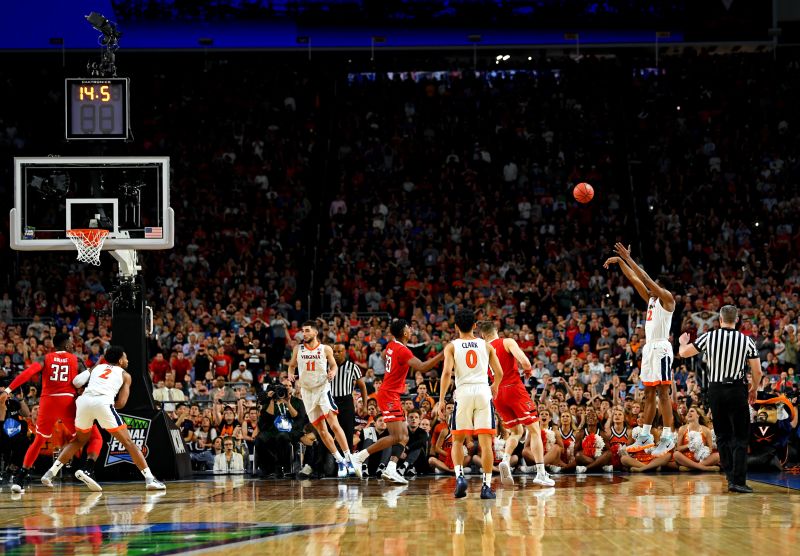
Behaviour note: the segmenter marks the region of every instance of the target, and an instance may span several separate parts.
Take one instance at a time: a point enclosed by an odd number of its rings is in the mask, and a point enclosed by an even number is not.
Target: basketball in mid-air
[[[581,203],[587,203],[592,200],[594,195],[594,191],[593,187],[589,183],[581,182],[574,187],[573,191],[573,195],[576,200]]]

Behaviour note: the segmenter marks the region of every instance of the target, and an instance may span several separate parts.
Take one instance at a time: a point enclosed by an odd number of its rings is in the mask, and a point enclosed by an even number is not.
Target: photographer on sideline
[[[257,427],[261,431],[256,439],[255,446],[258,466],[262,475],[268,478],[279,478],[292,473],[293,457],[293,448],[303,435],[303,427],[308,422],[302,400],[294,396],[294,389],[288,380],[283,383],[275,383],[269,384],[266,392],[259,395],[260,413]]]

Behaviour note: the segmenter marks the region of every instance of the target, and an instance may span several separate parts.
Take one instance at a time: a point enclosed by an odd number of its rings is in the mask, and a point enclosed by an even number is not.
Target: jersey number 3
[[[50,381],[57,382],[67,382],[69,378],[69,365],[64,365],[52,364],[51,367],[52,371],[52,375],[50,377]]]

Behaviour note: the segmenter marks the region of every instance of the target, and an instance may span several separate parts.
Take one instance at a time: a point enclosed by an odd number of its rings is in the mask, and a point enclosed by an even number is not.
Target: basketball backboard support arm
[[[130,277],[136,276],[141,267],[138,263],[137,251],[128,249],[126,250],[113,250],[108,253],[119,263],[119,276]]]

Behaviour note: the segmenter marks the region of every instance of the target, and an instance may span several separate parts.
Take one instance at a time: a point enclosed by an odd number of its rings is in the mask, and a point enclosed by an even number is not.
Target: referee
[[[353,396],[354,384],[357,384],[362,396],[362,400],[366,403],[367,393],[366,385],[358,365],[347,359],[345,345],[341,343],[336,343],[333,349],[334,357],[338,366],[338,371],[331,384],[331,390],[335,403],[339,410],[338,419],[347,439],[348,449],[352,452],[355,424],[355,410]]]
[[[728,480],[729,492],[750,493],[754,491],[746,484],[747,462],[747,451],[750,428],[749,405],[754,402],[762,374],[758,353],[754,341],[735,329],[738,319],[738,309],[732,305],[726,305],[720,309],[720,328],[700,335],[693,343],[689,343],[689,333],[684,333],[679,340],[680,346],[679,353],[681,357],[691,357],[701,352],[705,354],[708,371],[708,391],[721,462]],[[746,369],[749,364],[751,375],[749,390],[746,384]]]

